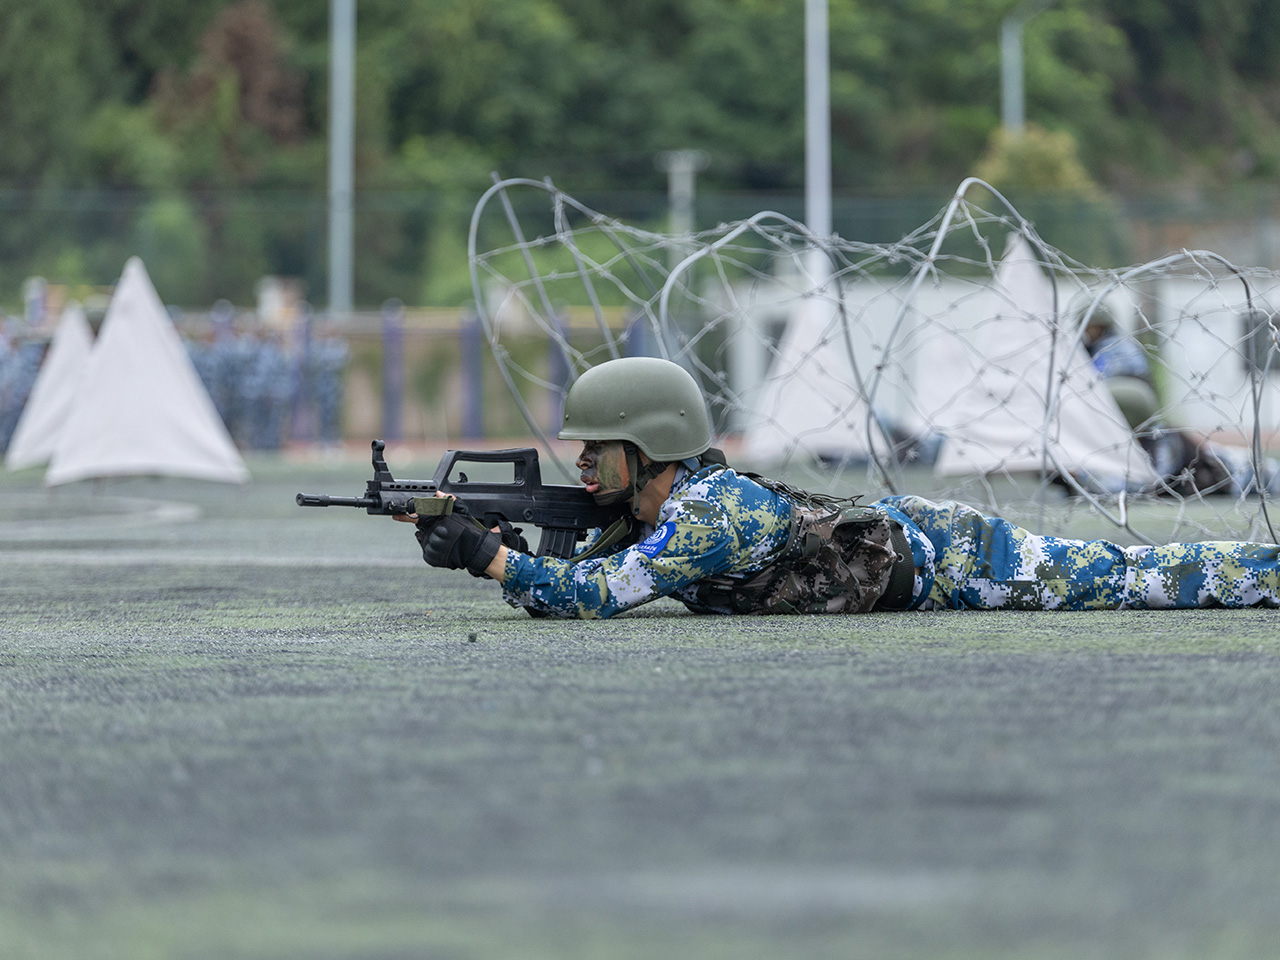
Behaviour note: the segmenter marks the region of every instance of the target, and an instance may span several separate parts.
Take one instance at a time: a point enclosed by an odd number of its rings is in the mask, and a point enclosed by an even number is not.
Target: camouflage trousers
[[[987,516],[972,507],[951,501],[935,502],[912,496],[895,496],[879,502],[896,508],[914,523],[935,548],[934,569],[923,571],[924,586],[933,605],[955,609],[1085,610],[1090,609],[1157,609],[1211,607],[1280,606],[1280,545],[1225,541],[1125,547],[1106,541],[1088,541],[1036,535],[999,518]]]

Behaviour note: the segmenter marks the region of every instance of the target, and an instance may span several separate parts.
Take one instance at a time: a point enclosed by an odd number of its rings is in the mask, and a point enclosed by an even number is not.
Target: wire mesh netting
[[[1276,310],[1280,273],[1239,266],[1212,252],[1187,250],[1123,269],[1095,269],[1048,245],[1003,196],[982,181],[966,180],[946,208],[897,243],[874,244],[813,235],[803,224],[773,211],[680,237],[632,226],[589,209],[547,182],[515,179],[495,182],[477,204],[470,227],[470,258],[475,298],[492,355],[528,425],[551,451],[565,392],[583,369],[612,358],[646,354],[676,360],[698,378],[730,461],[824,491],[919,494],[960,499],[1050,532],[1124,536],[1137,541],[1219,538],[1275,539],[1269,501],[1280,489],[1280,465],[1272,457],[1280,397]]]

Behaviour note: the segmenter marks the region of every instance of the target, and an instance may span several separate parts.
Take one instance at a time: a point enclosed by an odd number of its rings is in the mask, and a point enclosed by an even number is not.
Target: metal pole
[[[668,266],[674,268],[690,251],[684,240],[691,237],[696,227],[695,212],[696,180],[697,172],[708,166],[709,158],[705,152],[693,148],[660,152],[656,158],[656,166],[668,173],[669,231],[674,240],[668,248]]]
[[[696,173],[707,166],[709,158],[705,152],[693,149],[662,151],[657,158],[657,166],[668,173],[669,231],[675,236],[683,237],[693,233],[695,228]]]
[[[820,237],[829,237],[832,233],[832,202],[830,126],[828,0],[805,0],[805,122],[806,132],[805,221],[811,232]]]
[[[1001,26],[1001,110],[1003,127],[1010,132],[1021,133],[1024,128],[1025,116],[1022,53],[1021,45],[1023,21],[1011,14],[1003,20]]]
[[[341,319],[352,311],[353,246],[352,235],[354,176],[354,78],[355,66],[356,0],[331,0],[330,122],[329,139],[329,266],[328,289],[330,319]]]
[[[1026,0],[1009,13],[1001,23],[1000,47],[1001,51],[1001,113],[1003,128],[1015,133],[1022,133],[1025,125],[1025,101],[1022,44],[1023,29],[1026,23],[1052,4],[1055,0]]]

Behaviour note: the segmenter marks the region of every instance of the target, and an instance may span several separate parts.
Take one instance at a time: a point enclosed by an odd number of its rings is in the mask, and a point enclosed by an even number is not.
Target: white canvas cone
[[[46,463],[50,460],[58,437],[70,414],[75,396],[80,387],[93,344],[93,336],[81,305],[73,300],[64,309],[37,377],[11,438],[5,459],[6,467],[14,470]]]
[[[763,382],[759,387],[744,437],[743,452],[750,461],[762,463],[798,458],[831,457],[837,459],[866,458],[874,448],[878,455],[887,452],[887,446],[876,424],[869,422],[864,379],[878,360],[862,341],[851,345],[863,352],[854,358],[846,326],[865,313],[895,315],[898,302],[891,291],[877,286],[873,289],[843,289],[844,305],[836,301],[825,257],[811,250],[793,283],[808,290],[795,301]]]
[[[933,414],[935,428],[947,437],[935,468],[942,475],[1031,472],[1056,464],[1071,472],[1144,484],[1156,481],[1155,470],[1073,332],[1060,324],[1055,335],[1053,289],[1024,236],[1013,235],[995,277],[996,309],[978,324],[969,339],[976,348],[961,355],[935,356],[931,366],[938,371],[934,391],[947,379],[957,386],[948,403]],[[1051,381],[1059,383],[1056,410],[1046,423],[1046,399]],[[1046,441],[1053,458],[1045,461]]]
[[[96,344],[85,367],[82,386],[55,446],[44,483],[54,485],[90,478],[141,475],[166,475],[238,483],[248,480],[248,472],[195,369],[140,259],[130,258],[113,295]]]
[[[820,456],[852,457],[865,456],[871,448],[868,440],[867,405],[853,385],[855,377],[840,329],[837,308],[824,298],[812,297],[798,301],[789,318],[754,412],[757,421],[744,438],[743,452],[752,462],[777,462],[797,456],[804,459]],[[879,434],[873,432],[872,439],[883,449]]]

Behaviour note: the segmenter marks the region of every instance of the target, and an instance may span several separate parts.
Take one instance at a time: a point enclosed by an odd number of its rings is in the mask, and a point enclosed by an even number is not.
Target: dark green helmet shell
[[[563,425],[559,439],[587,441],[622,440],[632,442],[653,461],[670,462],[698,456],[712,445],[712,430],[703,395],[694,378],[677,363],[657,358],[637,357],[608,361],[586,370],[570,388],[565,399]]]

